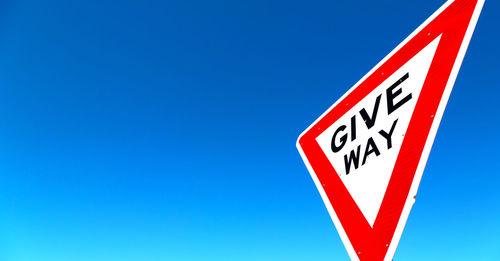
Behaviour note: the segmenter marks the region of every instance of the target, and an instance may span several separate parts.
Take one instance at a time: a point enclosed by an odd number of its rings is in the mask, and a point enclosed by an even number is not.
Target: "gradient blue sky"
[[[441,5],[445,1],[365,1],[354,4],[350,1],[279,1],[259,0],[219,1],[45,1],[11,0],[0,3],[0,260],[6,261],[257,260],[347,260],[347,255],[320,197],[295,147],[296,138],[304,129]],[[417,199],[394,260],[500,260],[499,147],[499,53],[500,3],[487,0],[455,85],[424,174]]]

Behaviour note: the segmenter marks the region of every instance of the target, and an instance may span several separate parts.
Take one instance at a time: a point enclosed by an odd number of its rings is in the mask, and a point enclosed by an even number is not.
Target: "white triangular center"
[[[321,134],[316,139],[370,225],[373,226],[379,210],[409,123],[440,39],[439,36],[395,72]]]

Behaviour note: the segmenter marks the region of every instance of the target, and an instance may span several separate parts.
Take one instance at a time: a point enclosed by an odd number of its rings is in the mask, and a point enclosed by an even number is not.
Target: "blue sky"
[[[296,138],[306,127],[439,7],[445,1],[366,1],[354,4],[350,1],[107,1],[2,1],[0,8],[0,213],[0,261],[71,261],[188,260],[348,260],[347,255],[313,182],[295,147]],[[487,0],[441,123],[418,193],[394,260],[499,260],[500,208],[498,191],[500,179],[498,96],[500,3]]]

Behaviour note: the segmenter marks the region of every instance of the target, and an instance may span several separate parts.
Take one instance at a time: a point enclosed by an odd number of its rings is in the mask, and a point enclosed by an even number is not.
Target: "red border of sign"
[[[408,215],[413,202],[421,175],[417,177],[416,173],[423,163],[422,172],[429,153],[424,151],[426,146],[431,146],[436,132],[430,128],[437,128],[465,51],[463,47],[467,48],[470,37],[475,25],[484,0],[459,0],[448,2],[393,52],[377,66],[301,135],[297,141],[297,145],[322,195],[326,205],[330,204],[334,212],[330,212],[345,244],[352,259],[367,260],[391,260],[402,232],[402,227],[397,234],[398,226],[404,227],[407,216],[403,217],[403,210],[409,206]],[[372,227],[370,226],[316,140],[318,136],[426,46],[439,36],[441,37],[413,114],[377,217]],[[409,194],[412,186],[416,186],[414,195]],[[391,247],[394,251],[388,251]]]

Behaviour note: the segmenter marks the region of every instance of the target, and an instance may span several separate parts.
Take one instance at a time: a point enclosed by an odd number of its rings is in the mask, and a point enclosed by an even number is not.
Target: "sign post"
[[[449,0],[429,18],[299,136],[297,147],[319,191],[351,259],[365,261],[392,260],[409,214],[414,203],[418,188],[439,124],[484,2],[484,0]]]

